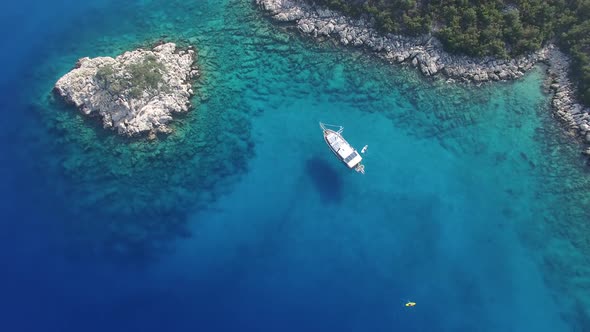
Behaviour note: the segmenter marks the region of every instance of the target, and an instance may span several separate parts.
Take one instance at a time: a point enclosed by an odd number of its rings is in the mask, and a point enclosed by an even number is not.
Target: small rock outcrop
[[[125,53],[114,58],[109,57],[83,58],[78,61],[74,69],[59,79],[55,84],[54,91],[68,102],[74,105],[85,115],[101,117],[104,127],[116,130],[120,135],[135,136],[147,133],[152,136],[158,133],[168,133],[172,130],[168,126],[174,113],[188,112],[190,106],[190,98],[193,94],[191,80],[200,74],[195,66],[196,54],[194,50],[178,50],[174,43],[164,43],[149,50],[139,49]]]

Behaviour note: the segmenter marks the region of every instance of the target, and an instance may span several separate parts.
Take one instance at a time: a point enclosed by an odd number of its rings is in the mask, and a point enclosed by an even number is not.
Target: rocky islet
[[[193,93],[191,80],[200,74],[195,64],[197,55],[194,49],[181,50],[173,43],[164,43],[149,50],[139,49],[124,53],[114,58],[110,57],[83,58],[78,61],[75,68],[59,79],[53,90],[67,102],[73,104],[84,114],[90,116],[100,116],[104,127],[116,130],[118,134],[131,137],[146,134],[153,138],[156,133],[168,133],[172,131],[169,126],[174,114],[186,112],[190,109],[190,99]]]

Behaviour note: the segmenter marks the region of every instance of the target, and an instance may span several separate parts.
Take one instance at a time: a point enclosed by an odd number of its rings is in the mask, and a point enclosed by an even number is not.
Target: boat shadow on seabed
[[[322,202],[327,203],[339,203],[342,199],[342,178],[329,162],[322,158],[317,156],[314,156],[306,161],[306,171],[316,189],[320,195]]]

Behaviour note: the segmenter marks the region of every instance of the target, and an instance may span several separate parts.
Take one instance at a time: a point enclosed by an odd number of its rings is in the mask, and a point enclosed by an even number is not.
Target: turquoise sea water
[[[5,36],[17,52],[7,54],[1,105],[8,117],[2,124],[2,224],[3,294],[0,310],[6,330],[85,331],[174,330],[239,331],[589,331],[588,206],[590,183],[577,143],[552,119],[542,87],[543,68],[537,68],[517,82],[474,87],[427,81],[411,69],[389,65],[362,51],[307,40],[284,26],[276,25],[264,18],[249,1],[137,1],[124,4],[101,1],[46,8],[31,0],[3,11],[13,15],[28,13],[27,18],[1,23],[18,31]],[[162,40],[197,46],[202,76],[196,84],[195,110],[177,120],[175,134],[156,142],[119,139],[54,98],[50,92],[55,81],[84,56],[111,56]],[[358,148],[368,144],[365,176],[347,170],[334,157],[322,140],[319,121],[344,125],[344,136]],[[411,299],[417,307],[403,307]]]

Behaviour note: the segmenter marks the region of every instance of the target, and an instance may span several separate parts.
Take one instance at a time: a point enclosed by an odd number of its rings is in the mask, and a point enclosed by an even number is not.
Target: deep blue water
[[[539,67],[518,82],[471,87],[426,81],[410,69],[388,65],[360,51],[311,42],[263,18],[248,1],[135,1],[122,4],[106,1],[47,3],[31,0],[2,5],[0,25],[5,46],[1,72],[0,223],[0,329],[7,331],[549,331],[588,331],[588,253],[586,221],[590,187],[578,146],[551,117],[541,88],[543,70]],[[112,56],[162,39],[198,46],[202,76],[196,84],[195,110],[178,121],[174,135],[157,142],[120,140],[54,99],[50,89],[82,56]],[[323,143],[318,121],[343,124],[345,137],[359,148],[368,143],[365,176],[345,170]],[[418,304],[411,309],[403,305],[410,299]]]

